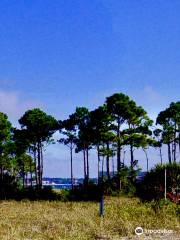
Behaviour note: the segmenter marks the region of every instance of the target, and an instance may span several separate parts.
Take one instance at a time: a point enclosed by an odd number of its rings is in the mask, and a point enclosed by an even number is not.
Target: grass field
[[[174,234],[174,238],[169,237],[166,239],[179,239],[178,234],[180,230],[178,214],[178,207],[173,204],[164,205],[159,208],[154,204],[142,204],[137,198],[129,199],[130,198],[107,197],[105,200],[105,216],[101,220],[99,216],[99,204],[94,202],[79,202],[37,201],[31,202],[27,200],[18,202],[14,201],[0,201],[0,240],[31,240],[58,240],[71,239],[75,240],[96,239],[121,239],[121,237],[129,236],[128,240],[135,236],[134,229],[139,226],[140,226],[146,229],[162,229],[173,230]],[[157,235],[151,239],[158,239],[159,235]]]

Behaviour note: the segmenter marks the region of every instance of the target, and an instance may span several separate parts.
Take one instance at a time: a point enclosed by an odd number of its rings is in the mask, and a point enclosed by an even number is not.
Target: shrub
[[[4,176],[3,177],[0,182],[0,198],[3,199],[8,199],[12,198],[18,194],[18,190],[19,188],[18,183],[19,182],[15,181],[15,178],[11,176],[7,173],[2,175]]]
[[[159,200],[163,198],[164,196],[164,188],[165,168],[167,172],[167,192],[172,192],[173,189],[177,189],[180,184],[180,164],[176,163],[173,163],[171,164],[158,165],[154,168],[148,173],[146,175],[142,181],[143,182],[138,183],[137,186],[137,194],[142,200],[146,200],[150,201],[154,199]]]

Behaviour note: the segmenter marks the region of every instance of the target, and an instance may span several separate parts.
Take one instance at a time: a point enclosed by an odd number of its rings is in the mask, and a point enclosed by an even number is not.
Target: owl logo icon
[[[143,228],[141,227],[137,227],[135,230],[135,234],[139,236],[143,234]]]

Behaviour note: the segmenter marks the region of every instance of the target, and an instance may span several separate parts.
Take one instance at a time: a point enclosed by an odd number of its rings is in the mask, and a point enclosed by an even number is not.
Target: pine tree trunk
[[[163,162],[162,155],[162,151],[161,146],[159,149],[160,153],[161,164],[161,166]]]
[[[133,146],[131,142],[130,146],[130,150],[131,160],[131,168],[133,168],[134,158],[133,150]]]
[[[35,178],[36,182],[36,186],[37,188],[39,184],[38,179],[38,170],[37,161],[36,152],[37,154],[36,147],[36,143],[34,146],[34,155],[35,169]]]
[[[106,158],[106,162],[107,172],[108,181],[110,181],[110,176],[109,163],[109,143],[107,143],[107,148],[108,154]]]
[[[83,150],[83,154],[84,168],[84,181],[86,181],[86,161],[85,148]]]
[[[167,144],[168,148],[168,155],[169,163],[171,163],[171,148],[170,143]]]
[[[123,168],[125,165],[125,157],[126,151],[124,149],[123,161]]]
[[[23,190],[25,187],[25,175],[24,162],[23,164],[23,170],[22,168],[23,172]]]
[[[70,154],[71,168],[71,186],[73,190],[73,150],[72,141],[71,143],[70,150]]]
[[[41,160],[40,173],[40,180],[41,186],[42,188],[43,174],[43,154],[42,143],[40,143],[40,156]]]
[[[147,149],[143,149],[144,153],[145,153],[147,166],[146,165],[147,169],[147,173],[149,170],[149,161],[148,156],[146,150]]]
[[[86,153],[87,167],[87,184],[89,181],[89,155],[88,148],[86,149]]]
[[[120,119],[118,119],[118,123],[117,136],[117,172],[119,172],[121,167],[121,151],[120,136]]]
[[[97,147],[98,163],[98,182],[99,184],[100,174],[100,158],[99,147],[99,143]]]
[[[30,184],[32,188],[32,162],[30,160]]]
[[[130,145],[130,149],[131,163],[130,179],[132,183],[134,180],[134,165],[133,167],[134,161],[133,147],[132,142]]]
[[[175,122],[175,126],[174,129],[175,127],[174,132],[174,140],[173,145],[174,143],[174,150],[173,148],[174,152],[173,158],[175,159],[173,159],[175,163],[176,161],[176,130],[177,132],[176,128],[176,124]]]
[[[103,182],[104,170],[104,157],[103,155],[102,164],[102,180]]]
[[[176,142],[174,140],[174,147],[173,152],[174,150],[173,159],[175,163],[176,161]]]
[[[112,155],[112,166],[113,178],[115,173],[114,162],[114,157]]]
[[[25,173],[25,186],[27,189],[28,183],[28,173]]]
[[[38,157],[38,189],[41,189],[42,185],[41,178],[41,152],[40,145],[40,141],[38,141],[37,151]]]

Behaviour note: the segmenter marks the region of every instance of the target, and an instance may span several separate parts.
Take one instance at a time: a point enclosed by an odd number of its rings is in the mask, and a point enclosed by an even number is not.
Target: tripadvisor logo
[[[143,233],[143,228],[141,227],[137,227],[135,230],[136,235],[142,235]]]
[[[141,227],[137,227],[135,230],[135,234],[140,236],[141,235],[144,233],[145,234],[172,234],[173,232],[173,230],[161,229],[144,229]]]

